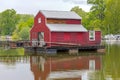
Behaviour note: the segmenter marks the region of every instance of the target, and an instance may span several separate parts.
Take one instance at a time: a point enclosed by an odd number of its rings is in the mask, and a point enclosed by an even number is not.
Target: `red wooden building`
[[[48,46],[50,47],[52,46],[71,45],[76,45],[87,46],[100,45],[101,41],[101,32],[99,31],[88,31],[81,23],[81,19],[82,21],[81,17],[74,12],[68,11],[50,11],[42,10],[44,11],[39,11],[37,15],[35,16],[34,20],[34,24],[30,32],[30,39],[32,43],[32,46],[39,46],[39,45],[44,43]]]

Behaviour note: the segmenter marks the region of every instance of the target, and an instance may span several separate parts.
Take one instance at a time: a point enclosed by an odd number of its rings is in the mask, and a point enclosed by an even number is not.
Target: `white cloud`
[[[62,1],[67,2],[75,4],[83,4],[81,5],[86,4],[87,4],[87,0],[64,0]]]
[[[16,10],[18,14],[19,13],[31,14],[35,14],[40,10],[58,10],[69,11],[72,7],[76,6],[80,6],[82,8],[87,11],[89,10],[90,6],[89,7],[86,3],[86,0],[0,0],[0,12],[6,9],[10,9],[12,8]]]

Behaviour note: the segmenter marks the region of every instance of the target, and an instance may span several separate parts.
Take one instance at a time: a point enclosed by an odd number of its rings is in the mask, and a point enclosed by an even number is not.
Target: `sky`
[[[72,7],[73,8],[74,6],[78,6],[87,12],[90,10],[91,5],[89,5],[87,4],[87,0],[0,0],[0,12],[1,12],[7,9],[14,9],[18,12],[16,13],[23,14],[34,14],[32,15],[38,14],[36,13],[40,10],[50,10],[65,11],[70,11]]]

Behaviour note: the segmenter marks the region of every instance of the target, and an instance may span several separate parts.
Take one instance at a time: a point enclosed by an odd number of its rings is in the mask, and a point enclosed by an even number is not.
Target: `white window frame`
[[[38,21],[38,23],[41,23],[41,18],[39,16]]]
[[[95,70],[95,60],[89,60],[89,70]]]
[[[89,41],[95,41],[95,31],[89,31]],[[92,34],[92,35],[91,36],[91,34]]]

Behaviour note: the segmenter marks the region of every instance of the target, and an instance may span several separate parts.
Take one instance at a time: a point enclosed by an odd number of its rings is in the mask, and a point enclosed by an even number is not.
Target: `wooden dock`
[[[81,51],[94,51],[101,52],[105,52],[105,46],[101,46],[103,45],[99,46],[76,46],[68,47],[62,46],[50,47],[46,48],[48,47],[25,47],[25,51],[28,52],[40,53],[44,53],[43,54],[45,53],[50,54],[55,54],[61,52],[72,54],[76,54],[80,52]]]
[[[0,41],[0,47],[10,47],[11,49],[21,47],[26,47],[30,46],[30,41]]]
[[[54,54],[61,52],[63,53],[64,51],[64,53],[75,54],[79,53],[81,51],[94,51],[101,52],[105,52],[105,46],[101,45],[95,46],[89,46],[91,45],[87,46],[75,45],[71,45],[57,46],[47,47],[49,46],[38,46],[40,45],[32,46],[30,45],[30,41],[0,41],[0,46],[2,47],[6,47],[7,45],[10,49],[13,48],[11,49],[22,47],[24,48],[26,52],[38,53],[42,54],[40,53]]]

